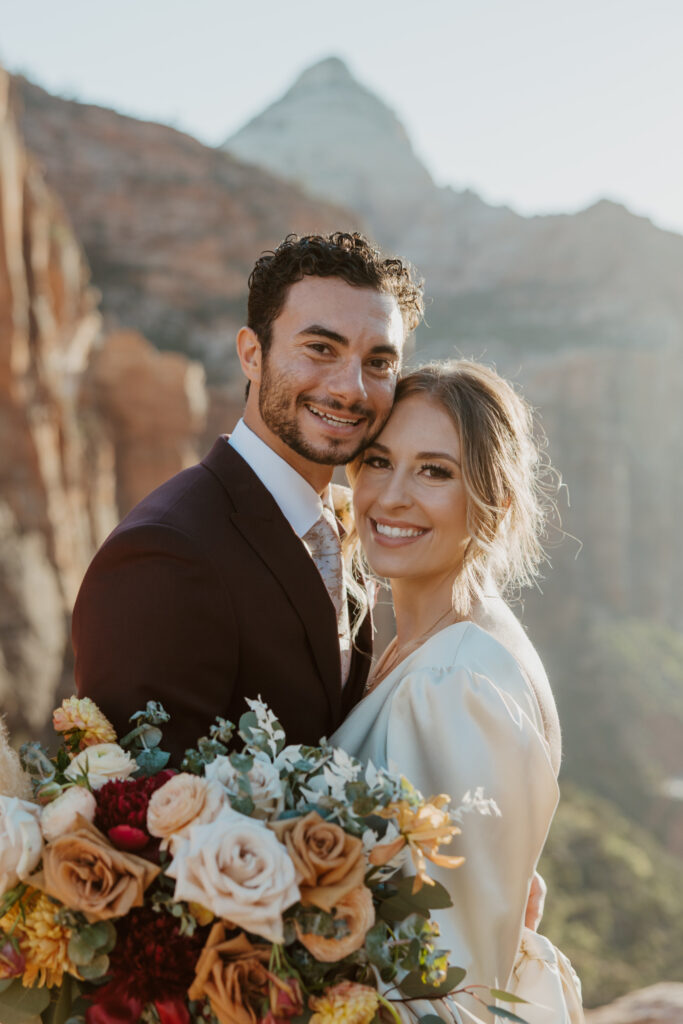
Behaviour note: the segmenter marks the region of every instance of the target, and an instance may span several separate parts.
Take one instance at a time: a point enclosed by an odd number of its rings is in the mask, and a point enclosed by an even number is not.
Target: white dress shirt
[[[271,494],[294,531],[301,538],[321,516],[323,509],[323,501],[311,485],[292,467],[260,438],[240,419],[229,438],[229,443],[247,463]]]

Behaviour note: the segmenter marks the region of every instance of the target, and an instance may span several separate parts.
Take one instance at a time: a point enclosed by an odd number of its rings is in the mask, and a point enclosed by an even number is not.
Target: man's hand
[[[525,916],[525,926],[536,932],[542,918],[547,890],[546,884],[541,875],[536,872],[532,880]]]

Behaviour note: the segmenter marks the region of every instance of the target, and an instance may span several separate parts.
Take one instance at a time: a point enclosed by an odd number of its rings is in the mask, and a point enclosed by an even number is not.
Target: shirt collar
[[[306,533],[321,515],[323,507],[322,499],[306,480],[260,438],[240,419],[228,439],[229,443],[247,463],[271,494],[294,531],[300,538]],[[331,501],[329,487],[323,495],[326,504]]]

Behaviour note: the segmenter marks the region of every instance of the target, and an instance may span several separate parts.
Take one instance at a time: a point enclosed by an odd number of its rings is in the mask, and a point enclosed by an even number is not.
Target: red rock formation
[[[8,103],[8,76],[0,70],[0,485],[0,611],[2,624],[0,658],[0,699],[11,720],[43,724],[61,675],[67,640],[67,616],[96,539],[113,521],[113,477],[104,439],[100,463],[93,463],[79,424],[78,384],[100,328],[100,318],[80,249],[57,200],[46,187],[35,162],[26,154]]]
[[[176,473],[197,461],[199,454],[199,441],[204,430],[208,403],[203,368],[177,353],[161,353],[135,331],[110,334],[101,348],[95,352],[88,375],[86,393],[91,404],[107,421],[114,445],[117,475],[117,502],[119,513],[123,514],[154,488]]]

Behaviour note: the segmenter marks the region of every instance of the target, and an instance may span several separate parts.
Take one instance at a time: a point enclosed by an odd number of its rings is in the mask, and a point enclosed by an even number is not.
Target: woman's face
[[[426,395],[411,395],[397,404],[381,433],[364,452],[354,487],[354,503],[357,528],[370,565],[378,575],[389,578],[443,576],[460,568],[469,539],[467,528],[467,500],[461,473],[461,450],[459,434],[450,416],[438,402]]]

